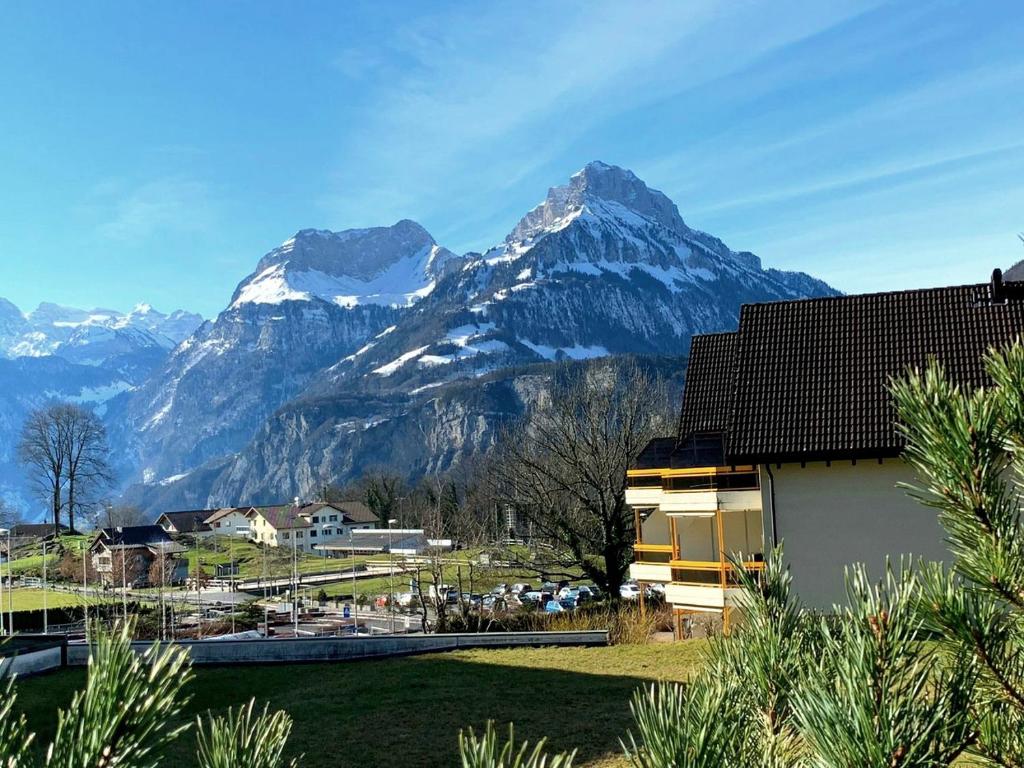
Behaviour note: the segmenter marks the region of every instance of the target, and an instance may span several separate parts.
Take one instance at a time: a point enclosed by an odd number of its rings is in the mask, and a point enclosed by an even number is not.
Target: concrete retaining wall
[[[22,650],[10,655],[0,658],[0,677],[11,675],[23,676],[35,674],[63,667],[63,655],[61,643],[53,646],[30,650]]]
[[[577,632],[537,632],[452,634],[347,638],[311,638],[283,639],[180,641],[175,644],[186,649],[196,665],[258,664],[343,661],[379,657],[400,656],[474,648],[536,647],[549,646],[603,646],[608,644],[608,633],[604,631],[581,631]],[[72,666],[87,664],[88,648],[85,644],[69,644],[67,651],[67,665]],[[150,643],[138,642],[132,645],[140,654],[150,647]]]

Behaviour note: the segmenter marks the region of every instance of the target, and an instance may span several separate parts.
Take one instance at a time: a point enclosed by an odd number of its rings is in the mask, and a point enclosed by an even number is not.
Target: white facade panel
[[[766,469],[762,468],[762,495],[764,499],[764,527],[766,539],[771,540],[774,520],[776,536],[784,542],[786,559],[791,566],[795,590],[808,605],[823,609],[845,601],[844,567],[855,562],[865,562],[873,579],[882,577],[887,555],[898,567],[900,556],[912,553],[915,557],[950,562],[951,557],[943,541],[944,536],[935,511],[910,498],[905,491],[897,487],[898,482],[917,482],[912,471],[901,459],[887,459],[881,464],[876,460],[823,463],[772,465],[775,508],[772,516],[771,491]]]

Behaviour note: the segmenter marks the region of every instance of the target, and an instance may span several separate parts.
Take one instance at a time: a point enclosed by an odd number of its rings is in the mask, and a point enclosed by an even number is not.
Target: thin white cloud
[[[374,79],[374,98],[360,118],[346,128],[346,162],[336,189],[321,200],[336,220],[356,221],[368,200],[392,201],[381,213],[386,220],[404,215],[422,218],[460,204],[472,205],[487,194],[495,195],[536,172],[603,120],[726,75],[771,50],[817,33],[861,11],[865,3],[724,4],[704,0],[700,2],[549,4],[492,9],[484,13],[422,18],[397,31],[389,42],[391,53],[407,64],[400,75],[390,71]],[[350,76],[375,70],[377,54],[348,51],[335,63]]]
[[[216,208],[208,187],[204,182],[185,178],[162,178],[131,186],[116,182],[106,182],[97,186],[98,196],[87,205],[100,218],[96,230],[100,236],[122,243],[138,244],[164,232],[205,232],[214,225]]]

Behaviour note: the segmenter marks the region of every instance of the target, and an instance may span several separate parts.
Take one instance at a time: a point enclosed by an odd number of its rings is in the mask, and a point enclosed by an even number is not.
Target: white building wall
[[[825,462],[784,464],[779,468],[773,465],[776,534],[785,546],[785,556],[792,569],[794,587],[801,598],[813,608],[829,608],[832,604],[845,602],[843,567],[854,562],[866,562],[871,578],[882,577],[887,554],[897,566],[901,555],[911,553],[916,557],[950,562],[951,558],[943,541],[944,534],[938,522],[936,511],[917,502],[896,485],[900,482],[917,483],[912,471],[901,459],[885,459],[881,465],[875,460],[833,462],[829,467]],[[771,483],[766,468],[761,467],[765,537],[770,545],[772,534]]]

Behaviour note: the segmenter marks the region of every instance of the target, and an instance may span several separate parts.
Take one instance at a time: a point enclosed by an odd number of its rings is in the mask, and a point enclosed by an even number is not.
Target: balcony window
[[[757,472],[746,472],[742,473],[715,473],[677,476],[666,478],[664,487],[666,491],[701,491],[718,490],[722,491],[743,490],[755,490],[759,488],[759,477]]]
[[[644,475],[640,476],[627,476],[627,487],[635,489],[656,489],[662,487],[662,479],[660,475]]]

